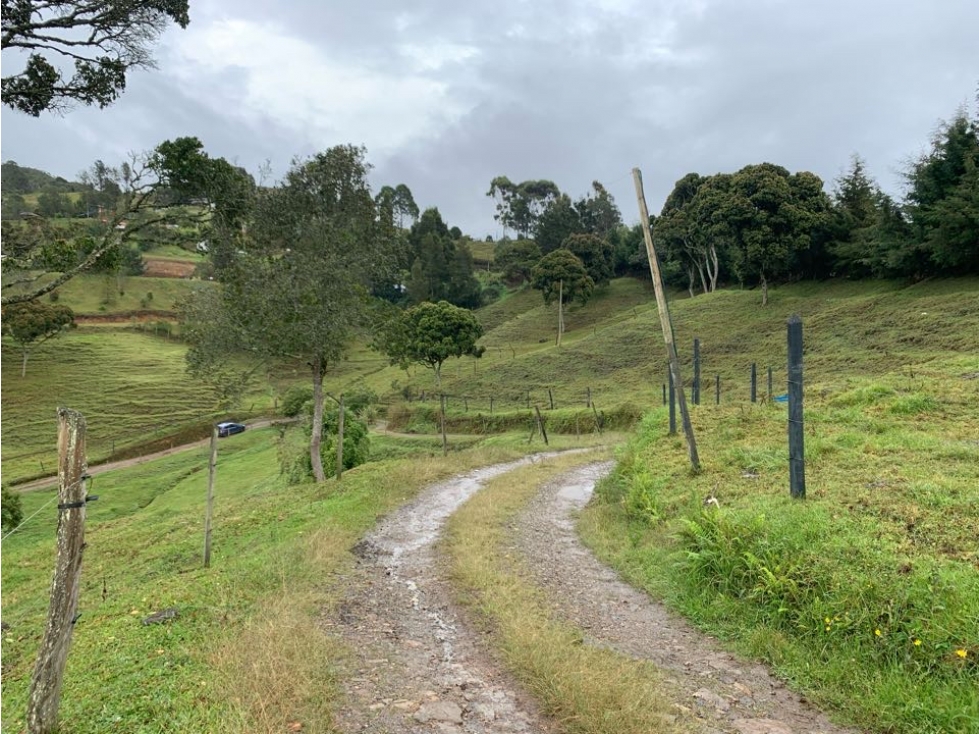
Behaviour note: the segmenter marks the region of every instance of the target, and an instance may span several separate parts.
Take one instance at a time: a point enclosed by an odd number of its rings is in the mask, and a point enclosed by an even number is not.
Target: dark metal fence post
[[[802,319],[797,315],[793,315],[787,322],[788,356],[788,426],[790,477],[790,492],[792,497],[801,499],[805,497],[803,398],[803,338]]]
[[[693,362],[694,374],[692,392],[692,402],[696,405],[700,404],[701,383],[700,342],[699,338],[694,338]]]
[[[662,388],[662,404],[665,406],[667,403],[667,388],[665,383],[663,383]]]
[[[720,398],[721,392],[720,388],[721,382],[720,376],[718,373],[715,380],[715,394],[716,404],[719,405],[720,403]]]
[[[550,407],[551,410],[554,410],[554,401],[552,389],[549,386],[548,391],[548,392]]]
[[[767,369],[767,397],[770,402],[773,397],[773,369],[770,365]]]
[[[669,387],[669,435],[676,435],[676,391],[671,372],[668,377]]]
[[[753,403],[757,402],[757,367],[756,363],[751,363],[750,382],[750,401]]]

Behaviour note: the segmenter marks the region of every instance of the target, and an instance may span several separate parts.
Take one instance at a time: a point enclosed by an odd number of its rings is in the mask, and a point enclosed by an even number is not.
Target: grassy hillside
[[[135,312],[156,311],[172,317],[176,303],[189,295],[194,288],[211,287],[210,283],[179,278],[166,278],[123,276],[96,274],[82,274],[71,279],[57,290],[57,302],[71,307],[76,315],[103,317],[113,316],[124,317]]]
[[[2,380],[3,475],[5,483],[51,472],[56,465],[56,407],[64,405],[83,412],[88,421],[88,453],[90,464],[123,453],[130,447],[170,436],[179,444],[182,430],[195,438],[215,417],[215,399],[206,386],[196,383],[185,372],[184,345],[128,329],[80,328],[32,350],[25,379],[20,377],[20,350],[7,339],[2,342]],[[240,415],[257,414],[268,411],[273,399],[268,389],[248,398]]]

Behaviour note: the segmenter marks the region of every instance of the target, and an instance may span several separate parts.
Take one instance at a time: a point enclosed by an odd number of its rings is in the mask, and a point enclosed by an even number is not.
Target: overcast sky
[[[527,0],[405,2],[401,0],[324,1],[190,0],[191,23],[187,30],[169,29],[156,48],[157,70],[133,73],[122,99],[106,110],[78,108],[62,116],[33,117],[2,109],[2,158],[71,178],[97,158],[116,164],[130,151],[148,150],[169,137],[197,135],[211,155],[222,156],[255,172],[267,160],[278,177],[296,155],[309,155],[340,143],[364,144],[375,167],[373,185],[407,183],[420,207],[438,206],[447,221],[476,236],[501,233],[487,191],[492,177],[549,179],[576,198],[597,178],[611,190],[628,222],[637,218],[630,168],[642,168],[650,210],[657,213],[675,181],[688,172],[713,173],[765,161],[814,172],[830,183],[858,152],[885,189],[900,195],[903,163],[923,151],[938,122],[974,100],[979,77],[978,0],[590,0],[586,3]]]

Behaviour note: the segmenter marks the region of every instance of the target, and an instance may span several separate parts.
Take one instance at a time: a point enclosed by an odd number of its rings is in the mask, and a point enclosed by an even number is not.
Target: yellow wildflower
[[[916,646],[920,646],[922,645],[922,641],[919,639],[914,639],[913,643],[915,647]]]
[[[966,658],[969,652],[965,649],[956,649],[955,652],[956,655],[961,658]]]
[[[882,635],[881,631],[878,627],[878,629],[875,629],[874,634],[879,637]]]

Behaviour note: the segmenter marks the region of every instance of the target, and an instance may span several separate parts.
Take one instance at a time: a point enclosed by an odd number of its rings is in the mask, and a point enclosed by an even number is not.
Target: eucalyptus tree
[[[370,169],[363,147],[336,146],[307,160],[297,160],[280,185],[259,191],[244,251],[237,253],[224,274],[223,306],[239,337],[239,346],[259,356],[300,359],[310,370],[313,393],[313,417],[309,450],[314,477],[319,483],[325,480],[321,454],[324,407],[323,379],[328,368],[342,359],[350,342],[365,320],[368,290],[372,282],[396,264],[393,226],[379,211],[366,180]]]

